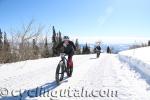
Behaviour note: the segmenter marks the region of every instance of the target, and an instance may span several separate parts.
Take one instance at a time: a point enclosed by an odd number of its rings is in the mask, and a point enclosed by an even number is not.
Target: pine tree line
[[[82,54],[90,54],[91,53],[90,48],[87,44],[86,42],[85,46],[83,46],[82,50]]]
[[[59,48],[59,50],[57,51],[55,50],[56,46],[63,41],[62,37],[62,33],[60,31],[56,32],[54,25],[52,28],[52,41],[48,40],[48,37],[51,37],[49,36],[45,36],[45,38],[43,42],[39,42],[38,39],[40,31],[38,31],[34,34],[32,34],[30,33],[31,27],[30,29],[32,23],[31,22],[29,26],[28,24],[27,30],[26,28],[22,33],[20,33],[17,35],[12,36],[12,40],[7,41],[9,40],[7,38],[7,34],[6,32],[2,32],[0,28],[0,63],[8,63],[12,62],[21,61],[32,59],[45,58],[57,56],[59,55],[59,52],[63,52],[63,48]],[[80,46],[78,40],[79,39],[76,39],[75,43],[76,49],[77,47],[76,54],[82,54],[81,51]]]
[[[53,33],[52,38],[52,46],[53,44],[52,51],[52,56],[55,57],[53,56],[58,56],[59,55],[58,52],[58,50],[57,52],[55,48],[59,45],[58,44],[62,42],[62,33],[59,31],[57,34],[55,28],[53,25],[52,29]],[[62,52],[61,48],[60,49]]]
[[[133,45],[129,47],[129,49],[133,49],[138,48],[150,46],[150,41],[149,39],[147,43],[134,44]]]
[[[11,51],[9,42],[7,38],[7,33],[6,32],[2,32],[0,28],[0,64],[1,62],[5,63],[10,62],[11,58]]]

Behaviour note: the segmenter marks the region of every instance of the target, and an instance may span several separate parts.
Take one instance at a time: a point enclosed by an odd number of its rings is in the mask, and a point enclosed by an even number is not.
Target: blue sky
[[[51,27],[53,24],[58,32],[59,29],[65,36],[65,34],[80,37],[78,36],[85,37],[103,37],[107,36],[111,37],[125,37],[123,36],[132,37],[150,37],[150,0],[0,0],[0,28],[5,31],[9,33],[10,29],[19,29],[23,23],[27,23],[32,19],[33,19],[38,23],[43,24],[46,28],[46,29]]]

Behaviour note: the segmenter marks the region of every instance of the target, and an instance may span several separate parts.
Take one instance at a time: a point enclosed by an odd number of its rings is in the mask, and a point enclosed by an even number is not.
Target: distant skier
[[[97,58],[99,58],[101,51],[100,43],[98,43],[100,42],[96,43],[96,46],[94,50],[97,54]]]

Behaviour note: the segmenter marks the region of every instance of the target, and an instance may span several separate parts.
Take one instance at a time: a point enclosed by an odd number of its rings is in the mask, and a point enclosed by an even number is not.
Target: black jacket
[[[69,40],[68,45],[64,46],[64,41],[60,43],[59,43],[57,47],[55,48],[57,49],[63,47],[64,47],[64,53],[65,53],[70,56],[74,55],[74,51],[76,50],[76,47],[72,41],[70,41]]]
[[[100,51],[101,49],[101,47],[100,46],[96,46],[96,48],[95,49]]]

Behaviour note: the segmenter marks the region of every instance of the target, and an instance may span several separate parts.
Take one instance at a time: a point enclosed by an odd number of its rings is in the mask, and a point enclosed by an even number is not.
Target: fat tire
[[[60,81],[62,81],[64,77],[64,64],[61,64],[62,61],[60,61],[58,65],[57,65],[55,78],[58,85],[59,83],[60,85]]]

